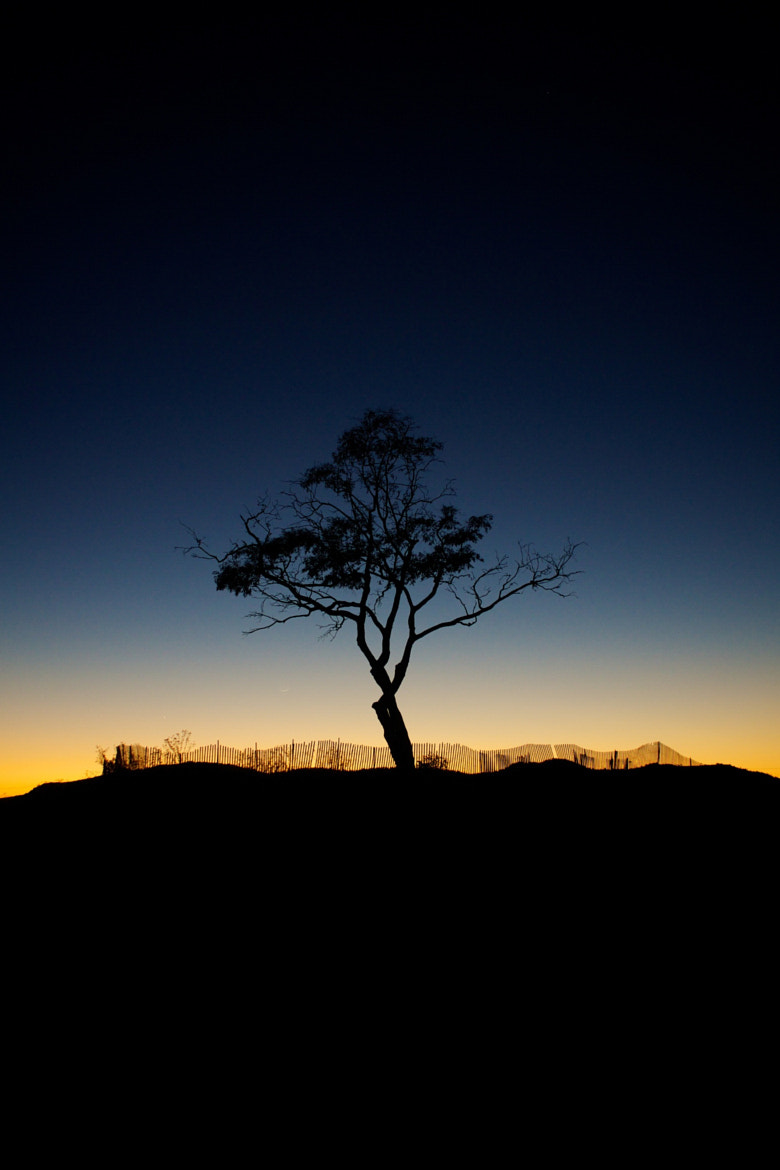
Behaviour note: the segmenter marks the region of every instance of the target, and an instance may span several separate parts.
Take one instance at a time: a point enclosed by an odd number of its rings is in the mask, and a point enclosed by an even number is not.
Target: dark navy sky
[[[510,551],[517,538],[556,548],[568,537],[585,541],[576,601],[520,608],[430,650],[404,686],[411,737],[502,745],[551,739],[607,749],[659,738],[696,757],[780,768],[773,722],[778,696],[778,326],[777,97],[767,31],[745,25],[701,29],[529,28],[508,19],[422,21],[217,22],[195,9],[187,27],[27,27],[5,46],[2,210],[3,588],[6,767],[27,757],[33,727],[49,726],[51,756],[83,753],[82,775],[97,740],[156,742],[185,725],[198,741],[272,742],[321,735],[380,742],[364,665],[352,646],[321,647],[313,631],[241,640],[243,605],[213,593],[207,570],[176,555],[183,519],[219,545],[230,541],[240,509],[329,454],[339,433],[369,406],[398,406],[441,440],[465,510],[495,512],[495,545]],[[476,670],[496,680],[479,696],[466,685]]]

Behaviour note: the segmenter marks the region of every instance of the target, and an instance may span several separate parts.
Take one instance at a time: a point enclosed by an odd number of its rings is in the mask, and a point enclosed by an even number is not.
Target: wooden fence
[[[274,773],[306,768],[352,771],[362,769],[394,767],[389,749],[329,740],[289,743],[271,748],[252,747],[237,749],[218,743],[177,753],[160,748],[121,744],[117,746],[115,760],[106,765],[107,770],[122,769],[142,769],[164,764],[199,762],[236,765],[263,773]],[[427,765],[470,774],[497,772],[517,762],[537,763],[556,758],[569,760],[593,769],[623,770],[654,763],[696,767],[699,763],[656,741],[629,750],[596,751],[571,744],[526,744],[511,748],[482,750],[449,743],[413,743],[414,757],[418,767]]]

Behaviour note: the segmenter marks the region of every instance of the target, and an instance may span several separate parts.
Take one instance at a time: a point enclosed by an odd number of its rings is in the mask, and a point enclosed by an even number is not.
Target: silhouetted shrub
[[[416,765],[418,769],[431,770],[435,770],[439,771],[448,769],[448,760],[442,756],[431,752],[421,758]]]

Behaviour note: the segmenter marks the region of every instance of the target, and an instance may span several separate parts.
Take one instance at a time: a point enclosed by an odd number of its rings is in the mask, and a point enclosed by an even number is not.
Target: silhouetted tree
[[[569,567],[577,547],[568,541],[559,555],[543,555],[522,544],[518,560],[501,557],[485,568],[475,546],[492,527],[490,514],[462,519],[449,499],[454,495],[451,480],[434,490],[426,482],[443,444],[431,438],[416,435],[413,420],[393,410],[371,410],[342,435],[330,461],[308,469],[279,502],[260,500],[256,511],[241,517],[245,535],[222,556],[211,554],[197,534],[186,552],[217,561],[214,577],[218,589],[261,600],[252,633],[299,618],[317,614],[332,637],[349,624],[381,694],[373,704],[396,767],[414,768],[412,745],[396,700],[416,644],[432,633],[456,626],[469,626],[503,602],[529,588],[561,593],[575,572]],[[423,610],[448,594],[453,612],[421,624]]]

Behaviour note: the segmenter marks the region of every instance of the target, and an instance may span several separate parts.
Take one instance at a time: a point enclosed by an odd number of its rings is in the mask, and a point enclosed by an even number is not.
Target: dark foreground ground
[[[287,1143],[311,1129],[320,1144],[354,1142],[373,1155],[409,1122],[422,1119],[462,1142],[463,1126],[476,1125],[480,1160],[496,1126],[510,1121],[514,1142],[575,1140],[577,1147],[620,1148],[620,1165],[681,1118],[721,1136],[721,1109],[708,1105],[699,1119],[693,1101],[727,1090],[729,1117],[746,1070],[774,1060],[780,780],[728,767],[649,767],[622,773],[594,772],[561,761],[515,767],[493,775],[303,772],[266,776],[225,766],[185,765],[51,785],[0,802],[5,1018],[27,1036],[36,1076],[50,1075],[51,1054],[59,1052],[70,1077],[87,1060],[79,1091],[105,1084],[116,1095],[116,1068],[127,1069],[146,1111],[170,1110],[184,1083],[207,1115],[223,1086],[231,1105],[264,1131],[281,1118]],[[749,1086],[750,1110],[774,1114],[774,1081],[764,1073]]]
[[[780,779],[723,765],[685,768],[656,764],[625,772],[593,771],[563,760],[514,766],[497,773],[477,775],[420,770],[407,774],[392,770],[345,772],[306,770],[267,775],[226,765],[186,764],[102,776],[75,782],[45,784],[24,795],[0,800],[0,842],[8,850],[23,848],[40,865],[62,854],[74,861],[93,855],[108,865],[179,856],[197,864],[249,862],[333,866],[339,858],[363,856],[364,865],[387,863],[403,874],[405,853],[415,864],[439,859],[451,864],[521,864],[531,858],[545,868],[621,857],[626,866],[637,851],[661,865],[663,853],[748,855],[774,841],[780,828]]]
[[[278,926],[327,949],[346,922],[354,945],[389,921],[428,940],[447,922],[465,935],[486,932],[508,949],[537,927],[555,931],[556,945],[583,932],[595,939],[604,916],[613,923],[612,943],[630,935],[650,912],[655,924],[690,939],[704,922],[747,921],[780,896],[780,779],[727,766],[678,767],[653,765],[625,772],[592,771],[562,760],[479,775],[421,771],[330,772],[313,770],[267,775],[223,765],[187,764],[43,785],[24,795],[0,800],[0,859],[6,901],[35,892],[39,908],[64,899],[70,908],[139,905],[158,923],[204,917],[253,933]],[[768,919],[760,934],[775,938]]]
[[[773,940],[780,884],[780,779],[727,766],[678,767],[653,765],[625,772],[594,771],[560,760],[487,774],[305,771],[266,775],[225,765],[185,764],[40,786],[29,793],[0,801],[0,865],[6,906],[33,897],[36,915],[58,905],[61,923],[84,912],[96,916],[95,937],[130,913],[169,938],[188,922],[212,949],[223,930],[249,948],[280,933],[318,969],[346,947],[369,962],[395,963],[399,944],[426,952],[442,934],[457,942],[460,963],[473,963],[482,954],[521,955],[534,966],[557,953],[556,981],[568,966],[602,962],[605,945],[631,963],[641,942],[643,964],[655,962],[652,939],[660,930],[665,945],[686,948],[708,927],[723,941],[724,961],[744,952],[728,933],[750,929],[752,941]]]
[[[152,820],[183,813],[259,813],[283,808],[309,814],[358,815],[371,809],[389,816],[399,813],[411,816],[426,809],[468,808],[515,810],[591,810],[595,813],[643,808],[646,813],[703,813],[729,807],[736,812],[771,803],[780,796],[780,778],[720,764],[687,768],[668,765],[649,765],[631,770],[597,771],[560,759],[537,764],[515,764],[499,772],[475,775],[444,770],[421,769],[408,773],[393,769],[346,771],[307,769],[269,774],[227,765],[191,763],[109,774],[78,781],[43,784],[25,794],[0,800],[0,825],[50,822],[75,823],[120,813],[134,820],[139,814]]]

